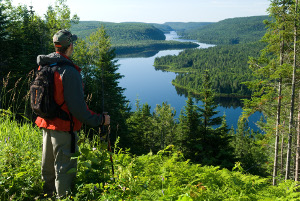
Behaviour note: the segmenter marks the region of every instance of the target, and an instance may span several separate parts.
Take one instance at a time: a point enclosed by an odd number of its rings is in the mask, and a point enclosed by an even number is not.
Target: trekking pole
[[[114,168],[113,163],[112,152],[110,140],[110,132],[111,128],[110,130],[110,125],[108,126],[107,137],[108,146],[108,150],[110,153],[110,160],[112,164],[111,166],[112,168],[113,179],[115,182],[114,175]]]
[[[110,125],[108,125],[107,135],[106,136],[106,140],[108,144],[108,150],[110,153],[110,160],[112,164],[112,169],[113,179],[115,182],[114,175],[114,168],[113,163],[112,152],[110,140]],[[105,115],[109,114],[107,112],[103,112],[105,111],[104,108],[104,78],[103,80],[104,76],[103,74],[104,68],[103,66],[102,69],[101,73],[102,81],[101,79],[102,83],[102,104],[103,118],[105,118]],[[102,125],[102,126],[101,130],[104,135],[105,132],[105,125]],[[105,119],[104,120],[105,122]]]

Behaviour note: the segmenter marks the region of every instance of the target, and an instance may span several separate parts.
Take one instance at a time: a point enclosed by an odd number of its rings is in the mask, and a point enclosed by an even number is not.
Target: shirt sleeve
[[[97,114],[88,109],[87,105],[84,99],[84,95],[81,75],[80,74],[77,70],[71,67],[66,67],[65,72],[64,70],[62,78],[64,90],[64,99],[67,106],[72,115],[77,118],[81,122],[93,127],[95,127],[99,126],[102,122],[102,115]]]

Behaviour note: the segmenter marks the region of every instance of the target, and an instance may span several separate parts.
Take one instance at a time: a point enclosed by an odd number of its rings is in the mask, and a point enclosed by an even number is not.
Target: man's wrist
[[[104,125],[105,123],[105,114],[103,112],[102,117],[102,124],[100,125]]]

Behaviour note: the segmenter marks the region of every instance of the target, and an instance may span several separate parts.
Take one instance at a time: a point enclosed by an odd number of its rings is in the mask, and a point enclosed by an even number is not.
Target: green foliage
[[[116,153],[112,155],[114,163],[115,175],[111,174],[111,164],[109,157],[111,153],[107,152],[105,145],[97,136],[91,141],[81,133],[79,145],[80,149],[80,154],[78,157],[78,167],[77,178],[74,191],[66,198],[61,200],[154,200],[277,200],[296,200],[299,195],[298,188],[295,182],[289,181],[281,183],[276,187],[270,185],[267,179],[236,171],[230,171],[226,169],[219,169],[218,167],[197,165],[185,160],[181,152],[177,150],[175,146],[168,146],[155,155],[151,153],[137,157],[115,147]],[[31,200],[34,198],[39,199],[40,192],[42,191],[42,183],[40,177],[41,143],[42,134],[37,128],[33,128],[30,123],[25,122],[21,123],[12,120],[9,112],[2,111],[1,115],[0,132],[0,146],[1,150],[0,165],[1,169],[0,176],[0,194],[1,200]]]
[[[175,146],[171,145],[160,151],[155,155],[151,153],[136,157],[115,146],[115,153],[109,153],[106,149],[106,143],[102,142],[98,136],[90,140],[81,132],[79,144],[80,152],[78,156],[78,170],[74,191],[63,200],[178,200],[297,200],[299,195],[297,183],[292,181],[283,182],[276,186],[271,186],[268,179],[236,171],[231,171],[217,167],[194,164],[184,158],[183,154]],[[42,190],[42,182],[40,176],[41,149],[42,135],[39,129],[27,122],[17,123],[13,118],[13,114],[8,111],[1,111],[0,122],[0,196],[1,200],[30,200],[44,198],[40,194]],[[115,173],[113,176],[111,170],[110,154],[112,154]]]
[[[140,105],[138,99],[136,103],[136,111],[131,114],[127,121],[128,128],[129,128],[127,137],[128,143],[124,146],[131,149],[131,153],[139,155],[148,153],[149,152],[156,153],[171,144],[179,148],[183,153],[185,157],[195,162],[207,165],[217,165],[224,167],[231,168],[234,162],[233,151],[229,145],[231,137],[228,133],[225,117],[215,116],[219,114],[216,110],[217,105],[213,101],[213,93],[205,93],[211,89],[206,88],[204,93],[207,94],[203,99],[203,104],[202,108],[196,105],[190,95],[185,106],[180,115],[179,120],[175,119],[176,110],[166,103],[157,106],[152,115],[150,112],[150,108],[148,104]]]
[[[128,130],[129,135],[127,137],[128,145],[127,143],[126,147],[130,147],[132,153],[140,155],[144,153],[148,153],[150,150],[154,148],[156,139],[157,139],[153,134],[153,127],[151,123],[152,116],[150,112],[150,107],[147,103],[142,106],[140,105],[139,100],[137,100],[136,105],[136,110],[127,120]]]
[[[265,26],[263,22],[264,20],[271,19],[267,16],[257,16],[253,17],[233,18],[223,20],[216,23],[209,24],[205,26],[199,28],[191,29],[178,33],[184,38],[193,39],[203,43],[218,44],[235,44],[253,42],[260,40],[263,36],[265,34],[266,30]]]
[[[264,145],[263,141],[264,135],[250,131],[246,120],[241,118],[238,123],[238,127],[235,133],[231,142],[232,147],[234,147],[234,153],[237,162],[238,160],[245,171],[245,172],[257,175],[264,176],[268,175],[267,168],[268,170],[268,161],[269,159],[267,155],[267,149]]]

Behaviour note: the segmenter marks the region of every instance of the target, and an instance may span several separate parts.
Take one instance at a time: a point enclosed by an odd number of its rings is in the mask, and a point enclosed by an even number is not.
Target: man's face
[[[66,55],[66,56],[71,57],[72,53],[73,55],[74,48],[72,42],[71,44],[67,50]]]

